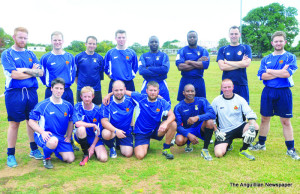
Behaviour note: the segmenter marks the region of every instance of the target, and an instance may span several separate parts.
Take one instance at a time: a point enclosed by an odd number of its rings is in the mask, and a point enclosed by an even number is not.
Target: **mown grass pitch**
[[[82,157],[82,152],[76,152],[76,161],[71,164],[64,163],[53,157],[54,170],[48,170],[43,167],[42,162],[29,158],[28,155],[30,150],[24,121],[21,125],[16,148],[16,157],[19,167],[11,169],[6,166],[7,130],[8,125],[4,101],[4,97],[0,97],[0,192],[35,192],[47,193],[52,192],[56,193],[65,192],[81,192],[138,193],[142,192],[149,193],[156,193],[191,192],[196,193],[203,192],[242,193],[247,192],[256,193],[260,192],[269,193],[299,193],[300,173],[299,161],[295,161],[285,155],[286,149],[282,132],[282,128],[278,116],[271,119],[271,129],[266,143],[268,151],[253,152],[257,161],[248,161],[238,156],[238,151],[242,144],[241,140],[234,141],[234,150],[228,153],[225,157],[220,159],[213,157],[213,161],[209,162],[205,161],[200,155],[203,142],[195,146],[193,153],[184,153],[184,147],[171,147],[175,157],[172,161],[167,160],[161,155],[161,151],[163,142],[152,141],[150,150],[146,158],[140,161],[133,157],[129,159],[121,156],[119,152],[117,159],[109,159],[107,163],[101,163],[93,157],[85,167],[80,167],[79,163]],[[250,105],[257,114],[260,122],[259,106],[261,92],[263,85],[256,76],[260,61],[253,61],[247,71],[249,80],[250,98]],[[205,71],[207,98],[210,102],[219,94],[221,79],[221,73],[213,56],[209,69]],[[300,77],[297,72],[294,77],[295,85],[292,89],[294,99],[294,116],[292,120],[296,148],[300,149]],[[181,76],[175,65],[175,56],[170,56],[171,67],[167,80],[170,91],[173,109],[177,103],[176,99],[178,86]],[[0,74],[0,96],[4,91],[5,79],[1,67]],[[136,88],[139,92],[143,78],[138,75],[135,79]],[[103,95],[107,94],[108,81],[107,76],[102,83]],[[45,87],[40,85],[39,94],[39,101],[43,100]],[[278,187],[280,183],[291,183],[290,187]],[[214,147],[210,144],[209,150],[212,155]],[[75,91],[75,84],[72,89]]]

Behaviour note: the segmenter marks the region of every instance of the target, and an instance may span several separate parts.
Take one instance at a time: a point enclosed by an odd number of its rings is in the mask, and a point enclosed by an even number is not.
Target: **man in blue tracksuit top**
[[[261,105],[260,109],[261,117],[261,123],[260,127],[259,140],[256,145],[255,145],[249,149],[254,150],[266,150],[265,142],[267,137],[268,132],[270,128],[270,121],[271,117],[275,115],[279,116],[283,128],[283,132],[287,149],[287,155],[291,157],[296,160],[300,160],[299,156],[296,152],[294,145],[293,128],[290,120],[293,116],[292,110],[293,106],[292,91],[291,93],[290,87],[294,86],[292,75],[296,72],[297,68],[296,60],[296,56],[284,50],[284,47],[287,42],[285,33],[281,31],[277,31],[271,37],[272,41],[272,45],[274,48],[274,52],[267,56],[262,59],[258,74],[257,74],[260,80],[263,80],[265,87],[262,92],[261,99]]]
[[[163,97],[167,102],[171,103],[169,92],[167,84],[165,80],[170,67],[170,64],[168,55],[158,50],[159,48],[159,41],[157,37],[152,35],[149,39],[148,45],[150,48],[150,52],[142,54],[139,60],[139,74],[143,76],[144,80],[142,87],[141,93],[146,95],[146,86],[149,81],[155,81],[159,83],[159,95]]]
[[[77,102],[81,102],[82,100],[80,96],[81,92],[80,92],[83,87],[88,86],[92,87],[94,90],[95,96],[93,99],[93,103],[99,106],[102,102],[101,85],[101,80],[103,80],[104,65],[104,61],[102,56],[95,52],[95,50],[97,47],[97,38],[93,36],[88,36],[86,40],[85,47],[86,45],[86,51],[84,51],[75,56],[76,72],[76,76],[75,81],[77,84]]]
[[[190,84],[195,85],[196,95],[198,97],[206,97],[205,83],[203,78],[204,70],[208,68],[210,63],[209,54],[207,50],[197,45],[198,38],[198,34],[194,31],[190,31],[187,35],[188,46],[186,46],[179,50],[176,59],[176,65],[182,76],[179,86],[177,100],[180,101],[184,99],[183,92],[185,85]]]
[[[115,39],[117,42],[117,47],[110,50],[109,50],[105,56],[105,64],[104,68],[105,72],[109,77],[111,79],[108,92],[109,94],[112,90],[112,85],[114,81],[119,80],[123,81],[125,84],[127,90],[131,91],[135,91],[135,86],[133,80],[138,70],[138,63],[137,56],[134,50],[131,49],[126,47],[126,31],[122,30],[118,30],[115,34]]]
[[[220,69],[223,71],[222,80],[227,79],[231,79],[234,85],[234,89],[233,92],[241,96],[249,103],[249,94],[247,77],[246,68],[250,65],[252,57],[251,49],[249,45],[241,44],[239,43],[239,39],[241,35],[239,28],[236,26],[234,26],[229,29],[230,45],[225,46],[220,48],[218,52],[217,61]]]

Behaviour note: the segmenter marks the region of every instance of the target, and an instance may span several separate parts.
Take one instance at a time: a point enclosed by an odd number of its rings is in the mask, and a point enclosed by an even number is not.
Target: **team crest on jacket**
[[[280,59],[279,64],[282,64],[283,62],[283,60],[281,60]]]
[[[129,60],[129,56],[126,56],[126,59]]]
[[[157,55],[156,60],[159,60],[160,57],[158,56]]]
[[[97,61],[95,58],[94,60],[95,64]]]
[[[234,110],[238,110],[238,106],[235,105],[234,108]]]
[[[156,112],[159,112],[161,110],[158,108],[157,107]]]
[[[126,108],[126,112],[129,112],[129,108]]]
[[[32,62],[32,60],[33,59],[29,58],[29,62]]]
[[[67,115],[66,111],[64,114],[65,118]]]
[[[200,51],[197,52],[198,56],[200,56]]]
[[[240,51],[236,54],[241,55],[243,53]]]
[[[67,66],[69,63],[69,61],[66,61]]]
[[[94,117],[93,122],[96,123],[97,121],[96,117],[95,119]]]
[[[195,106],[195,110],[198,110],[198,106],[196,104]]]

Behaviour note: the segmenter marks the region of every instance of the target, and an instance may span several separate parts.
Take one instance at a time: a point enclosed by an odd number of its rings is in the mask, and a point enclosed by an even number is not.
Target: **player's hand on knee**
[[[122,138],[126,138],[126,135],[125,134],[127,133],[122,130],[118,129],[116,131],[116,136],[121,139]]]
[[[255,139],[255,135],[256,135],[255,131],[255,127],[254,125],[250,125],[248,129],[242,136],[243,138],[244,136],[244,143],[249,144],[251,144]]]
[[[195,117],[189,117],[188,121],[187,119],[187,124],[189,125],[193,125],[195,123],[199,120],[199,117],[197,116],[193,116]]]
[[[71,141],[71,136],[66,136],[64,141],[70,143]]]
[[[52,136],[49,136],[53,134],[52,133],[48,131],[45,131],[41,134],[43,139],[46,143],[50,138]]]
[[[164,121],[159,127],[158,132],[162,132],[166,131],[166,130],[168,126]]]
[[[219,131],[221,130],[216,130],[215,132],[215,136],[217,141],[225,141],[226,139],[226,133],[224,132]]]
[[[199,142],[198,138],[194,135],[190,133],[189,133],[187,137],[188,137],[188,138],[192,143],[193,144],[198,144]]]

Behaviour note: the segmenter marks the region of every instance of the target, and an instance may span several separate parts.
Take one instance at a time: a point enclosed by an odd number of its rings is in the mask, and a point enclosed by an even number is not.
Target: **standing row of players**
[[[160,95],[170,102],[169,94],[165,80],[170,66],[168,56],[158,50],[159,46],[158,38],[154,36],[149,39],[150,52],[142,55],[138,66],[136,55],[134,51],[126,47],[126,31],[118,30],[115,35],[117,46],[106,54],[105,59],[95,52],[97,41],[95,37],[88,37],[86,43],[87,50],[74,57],[63,50],[63,34],[55,31],[51,36],[53,50],[42,57],[40,64],[33,53],[25,49],[28,35],[28,31],[24,28],[16,28],[13,36],[15,43],[13,47],[2,53],[2,61],[6,78],[6,92],[5,99],[9,122],[8,137],[8,166],[17,166],[14,155],[18,129],[20,122],[29,119],[29,112],[37,103],[36,89],[38,88],[36,77],[41,77],[42,82],[46,85],[45,98],[52,96],[51,83],[55,78],[60,77],[65,80],[65,91],[62,97],[73,105],[73,94],[70,87],[73,82],[77,81],[77,101],[81,101],[80,96],[80,90],[86,85],[92,86],[95,91],[94,104],[100,105],[102,97],[100,81],[103,77],[103,70],[109,76],[111,80],[108,92],[112,91],[112,85],[115,80],[122,80],[125,84],[127,90],[134,92],[135,88],[133,80],[137,71],[145,78],[142,89],[142,93],[146,92],[146,84],[153,80],[159,83]],[[269,129],[270,117],[274,115],[280,116],[289,153],[297,157],[294,147],[293,135],[290,120],[292,116],[292,97],[289,87],[293,86],[291,76],[297,69],[295,56],[283,49],[286,42],[285,34],[277,31],[272,37],[272,43],[275,52],[263,59],[258,75],[263,80],[266,87],[263,92],[261,105],[268,107],[261,110],[262,120],[259,141],[253,148],[258,149],[265,149],[264,144]],[[229,29],[230,45],[223,47],[219,50],[217,60],[220,68],[223,72],[223,79],[230,78],[234,83],[234,93],[239,94],[249,102],[249,94],[247,80],[246,69],[251,63],[251,50],[249,46],[239,44],[240,33],[239,28],[234,26]],[[196,96],[206,97],[203,75],[204,71],[209,65],[209,55],[205,49],[197,45],[198,37],[196,31],[191,31],[186,35],[189,45],[179,50],[175,63],[182,74],[178,92],[178,101],[184,100],[183,89],[185,85],[191,84],[195,85]],[[29,136],[31,149],[30,157],[42,158],[34,141],[31,127],[27,123],[27,131]],[[279,103],[278,97],[283,98],[287,103],[284,107]],[[270,100],[264,98],[275,98]],[[286,95],[282,97],[281,93]]]

